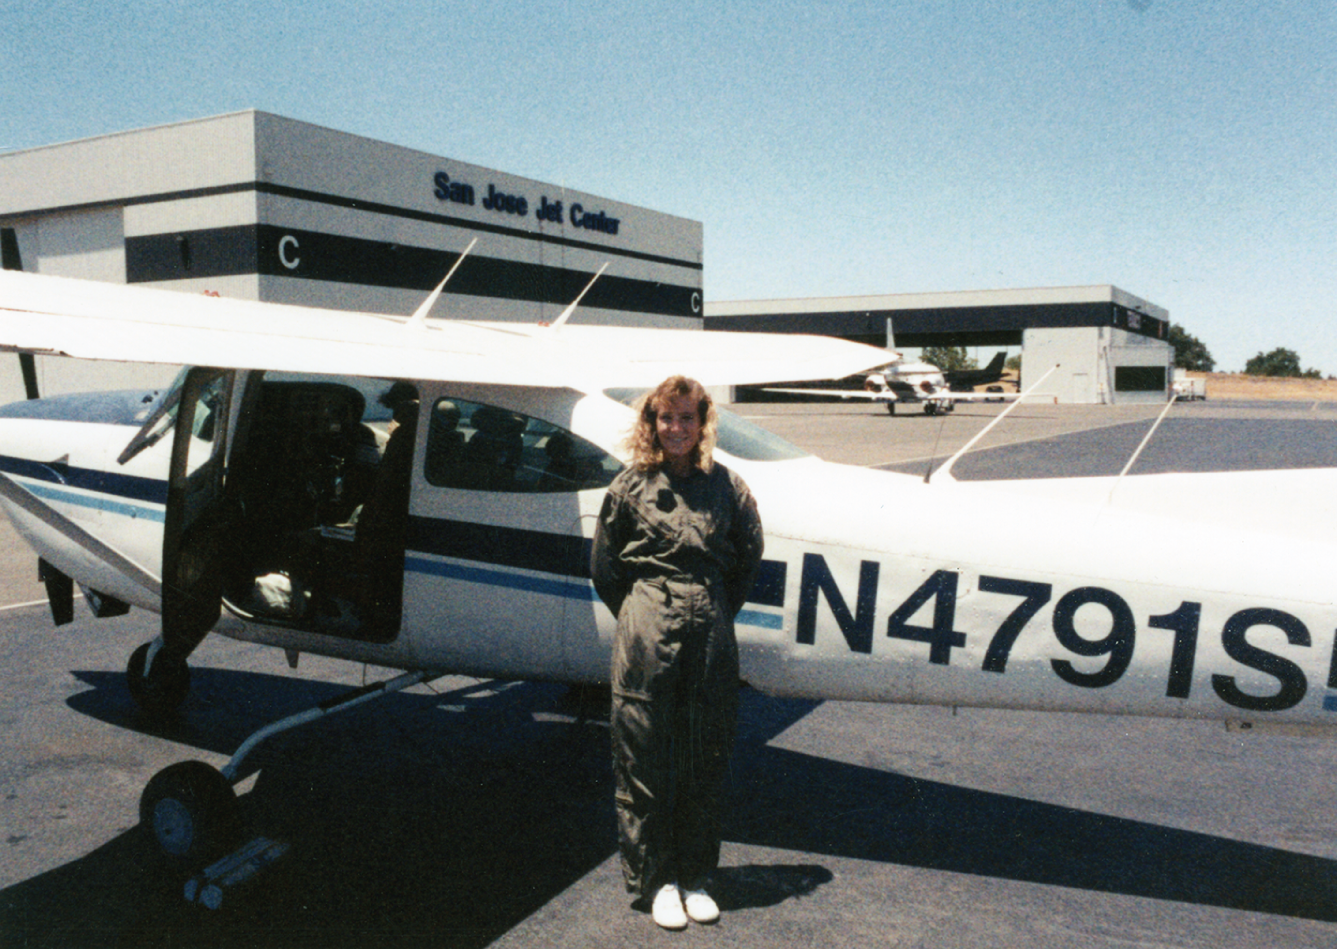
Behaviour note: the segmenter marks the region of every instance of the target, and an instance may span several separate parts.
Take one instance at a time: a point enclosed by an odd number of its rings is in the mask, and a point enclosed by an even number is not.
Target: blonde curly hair
[[[709,473],[713,464],[713,449],[717,441],[718,416],[712,397],[698,381],[681,375],[674,375],[666,379],[657,387],[638,398],[632,406],[637,413],[637,418],[624,443],[633,467],[644,472],[655,470],[662,466],[665,459],[657,434],[657,419],[659,411],[673,398],[686,397],[696,402],[701,425],[700,438],[692,453],[692,464]]]

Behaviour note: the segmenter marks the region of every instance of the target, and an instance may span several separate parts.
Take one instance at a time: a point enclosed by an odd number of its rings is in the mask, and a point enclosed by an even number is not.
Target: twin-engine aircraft
[[[109,394],[38,399],[0,409],[0,503],[39,556],[56,619],[68,619],[76,583],[96,616],[136,607],[161,613],[161,634],[129,657],[128,687],[145,709],[170,713],[188,692],[188,656],[209,631],[243,640],[404,670],[398,679],[257,732],[222,770],[184,761],[154,776],[141,799],[141,817],[166,854],[198,866],[227,847],[237,827],[233,783],[250,748],[272,732],[441,674],[605,684],[615,619],[595,595],[588,576],[589,542],[605,488],[626,459],[619,444],[632,422],[631,397],[677,371],[712,385],[845,376],[885,361],[885,351],[831,339],[564,325],[550,327],[391,317],[264,304],[8,272],[0,275],[0,344],[11,352],[195,365],[158,399]],[[1337,719],[1332,522],[1337,470],[966,483],[943,471],[928,479],[826,463],[724,411],[717,455],[746,479],[758,499],[766,531],[765,567],[738,619],[744,681],[763,692],[793,697],[1191,717],[1325,727]],[[1170,558],[1171,540],[1188,534],[1206,555],[1190,560]]]
[[[921,404],[925,414],[931,416],[952,412],[959,401],[1011,401],[1019,396],[1000,392],[979,393],[972,391],[972,386],[996,381],[1001,378],[1006,354],[1000,351],[985,369],[945,371],[928,361],[906,361],[898,352],[895,359],[867,374],[861,389],[786,388],[766,387],[765,391],[787,394],[862,399],[885,403],[889,414],[894,415],[898,404],[907,405]]]

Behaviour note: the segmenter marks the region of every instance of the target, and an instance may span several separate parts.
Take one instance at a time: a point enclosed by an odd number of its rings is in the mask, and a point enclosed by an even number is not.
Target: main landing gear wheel
[[[128,690],[138,706],[152,715],[161,716],[175,712],[183,702],[189,690],[190,682],[190,670],[185,660],[174,656],[165,649],[159,649],[150,666],[148,658],[152,643],[145,643],[133,651],[128,663],[126,673]]]
[[[174,863],[184,868],[194,869],[205,866],[232,849],[239,836],[240,824],[235,793],[231,784],[219,771],[201,761],[186,761],[169,766],[153,777],[143,792],[140,802],[140,822],[151,834],[162,853]]]

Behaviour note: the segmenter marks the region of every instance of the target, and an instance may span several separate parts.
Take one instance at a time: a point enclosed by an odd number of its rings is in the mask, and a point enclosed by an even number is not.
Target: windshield
[[[166,393],[157,403],[148,418],[117,459],[119,464],[124,465],[141,452],[157,443],[171,430],[175,422],[177,407],[189,368],[183,368],[178,374]]]
[[[716,406],[719,419],[717,444],[720,449],[734,457],[752,461],[779,461],[810,457],[808,453],[782,438],[756,425],[727,410]],[[647,389],[605,389],[605,395],[630,407]]]

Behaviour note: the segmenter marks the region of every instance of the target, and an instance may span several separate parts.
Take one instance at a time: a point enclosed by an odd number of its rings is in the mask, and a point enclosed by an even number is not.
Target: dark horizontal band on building
[[[459,257],[458,252],[264,225],[237,226],[125,238],[126,282],[142,283],[255,274],[430,292]],[[474,252],[451,279],[447,293],[559,305],[569,304],[589,282],[591,271],[488,257]],[[582,300],[582,307],[699,318],[700,288],[605,274]]]
[[[706,330],[785,333],[807,333],[836,336],[881,346],[886,344],[888,319],[892,323],[895,346],[1021,346],[1023,330],[1033,328],[1115,327],[1137,335],[1165,340],[1169,323],[1109,301],[1058,303],[1006,304],[983,306],[787,313],[764,313],[705,317]]]

